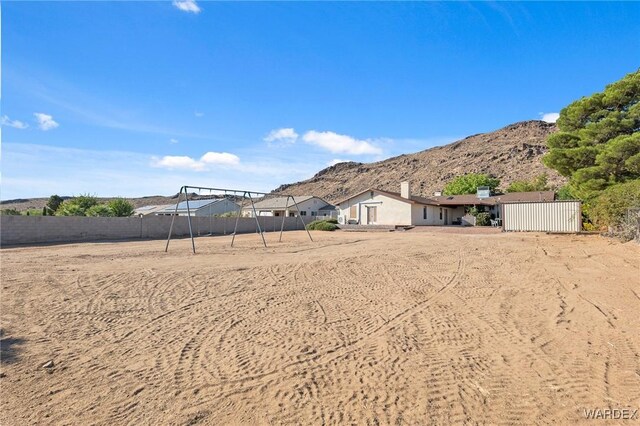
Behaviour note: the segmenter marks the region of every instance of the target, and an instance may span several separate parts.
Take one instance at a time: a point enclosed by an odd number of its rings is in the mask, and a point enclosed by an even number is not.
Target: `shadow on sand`
[[[10,336],[6,336],[6,333],[4,329],[0,329],[0,363],[5,364],[16,362],[20,351],[20,347],[25,341],[24,339],[16,338]]]

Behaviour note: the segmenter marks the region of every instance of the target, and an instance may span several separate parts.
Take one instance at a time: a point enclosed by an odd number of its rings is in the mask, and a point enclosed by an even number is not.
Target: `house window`
[[[317,214],[316,213],[318,212],[312,211],[311,214],[311,216],[316,216]]]
[[[427,208],[425,205],[423,208],[423,219],[427,220],[425,219],[427,219]]]
[[[443,218],[443,208],[440,208],[439,211],[439,219],[442,220]]]
[[[303,210],[303,211],[300,212],[301,217],[302,216],[306,216],[307,212]]]
[[[357,217],[357,207],[358,206],[354,205],[350,207],[350,219],[356,219]]]

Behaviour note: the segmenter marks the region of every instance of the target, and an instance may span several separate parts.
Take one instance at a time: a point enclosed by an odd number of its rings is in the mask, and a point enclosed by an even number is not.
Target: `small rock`
[[[0,372],[0,378],[4,378],[6,377],[6,373],[2,372]]]
[[[43,364],[42,368],[44,368],[49,369],[54,367],[54,363],[53,360],[49,360],[49,361],[44,364]]]

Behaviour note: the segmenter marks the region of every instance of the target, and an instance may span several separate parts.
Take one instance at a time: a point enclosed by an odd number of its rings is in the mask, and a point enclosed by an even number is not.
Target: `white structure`
[[[280,216],[293,217],[299,214],[296,205],[300,209],[299,216],[314,217],[337,217],[337,212],[335,207],[319,197],[309,196],[295,196],[295,205],[291,197],[269,197],[260,201],[254,202],[254,206],[251,206],[250,202],[246,200],[243,210],[243,216],[248,217],[253,217],[253,208],[255,207],[256,214],[259,216]]]
[[[530,231],[545,232],[576,233],[582,231],[582,222],[581,205],[580,201],[553,201],[549,202],[524,202],[502,203],[503,231]]]
[[[133,216],[143,216],[154,215],[172,206],[175,208],[175,205],[169,204],[163,205],[150,205],[137,208],[134,211]]]
[[[205,199],[189,201],[188,206],[186,201],[180,202],[177,206],[177,213],[176,210],[176,205],[172,205],[160,211],[156,212],[156,215],[170,215],[187,216],[189,211],[192,216],[218,216],[230,212],[236,212],[241,208],[238,204],[226,198],[218,198],[214,199]]]
[[[399,226],[420,225],[446,225],[451,224],[450,207],[441,206],[433,200],[412,195],[409,182],[402,182],[400,194],[376,189],[369,189],[348,198],[337,203],[339,223],[346,224],[377,225],[395,225]]]

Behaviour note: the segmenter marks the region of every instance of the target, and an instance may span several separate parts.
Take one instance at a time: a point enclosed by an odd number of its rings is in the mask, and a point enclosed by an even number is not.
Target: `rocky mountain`
[[[474,135],[444,146],[436,147],[415,153],[402,155],[373,163],[345,162],[323,169],[310,179],[292,184],[281,185],[274,192],[302,195],[312,194],[323,198],[330,202],[335,202],[352,194],[372,187],[399,193],[401,180],[409,180],[412,185],[412,194],[428,196],[444,188],[445,184],[457,176],[467,173],[488,173],[501,179],[501,187],[505,188],[514,180],[530,179],[547,172],[551,187],[558,187],[565,183],[565,179],[554,171],[545,167],[541,162],[541,157],[547,150],[545,142],[548,135],[556,130],[556,126],[542,121],[526,121],[512,124],[494,132]],[[48,198],[2,200],[0,208],[15,208],[19,210],[42,209]],[[153,196],[130,199],[135,206],[170,204],[176,202],[177,194],[172,196]],[[101,202],[110,200],[105,197]],[[195,193],[191,198],[197,198]]]
[[[446,184],[457,176],[469,173],[487,173],[501,179],[501,187],[505,188],[514,180],[531,179],[543,173],[547,173],[550,186],[558,187],[566,182],[565,178],[542,164],[541,157],[547,150],[545,142],[548,135],[556,130],[556,125],[540,121],[526,121],[512,124],[494,132],[474,135],[444,146],[436,147],[415,153],[402,155],[373,163],[345,162],[323,169],[310,179],[296,183],[283,185],[273,191],[295,195],[313,194],[322,197],[330,202],[335,202],[359,191],[374,188],[396,192],[400,192],[400,181],[410,180],[414,195],[428,196],[443,189]]]

